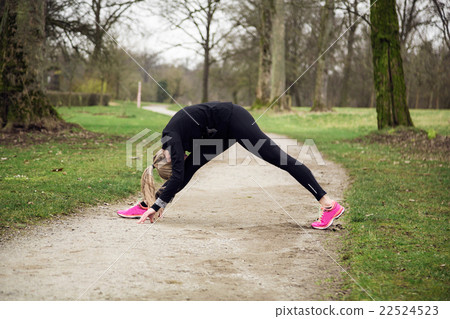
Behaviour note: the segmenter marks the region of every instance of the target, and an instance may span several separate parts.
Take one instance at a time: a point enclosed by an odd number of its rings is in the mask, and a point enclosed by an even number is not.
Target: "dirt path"
[[[333,257],[337,255],[333,248],[340,233],[338,226],[334,230],[320,231],[310,229],[310,224],[318,215],[318,205],[313,196],[284,171],[258,160],[244,161],[250,154],[238,145],[200,169],[190,183],[167,208],[165,217],[152,225],[137,225],[135,220],[118,218],[115,211],[129,207],[127,203],[89,208],[78,214],[37,227],[33,227],[13,240],[3,242],[0,248],[0,300],[7,300],[134,300],[312,300],[332,298],[337,291],[325,278],[341,276],[341,270],[319,246],[323,246]],[[348,181],[345,171],[334,163],[327,161],[325,166],[316,165],[314,161],[305,161],[320,183],[335,198],[340,200]],[[297,157],[300,147],[289,147],[289,153]],[[237,153],[237,165],[230,165],[229,154],[234,159],[233,152]],[[293,140],[277,139],[278,144],[291,144]],[[276,199],[293,220],[270,197]],[[325,173],[333,177],[333,181],[325,180]]]
[[[167,115],[172,116],[177,112],[168,109],[168,105],[163,105],[159,104],[157,105],[153,105],[145,106],[141,107],[145,110],[151,111]]]

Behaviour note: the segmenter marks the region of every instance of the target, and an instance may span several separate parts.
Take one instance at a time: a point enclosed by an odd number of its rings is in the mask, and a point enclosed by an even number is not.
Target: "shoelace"
[[[324,214],[327,209],[324,207],[320,207],[321,212],[322,211],[320,216],[318,220],[318,221],[322,221],[322,219],[324,216]],[[333,209],[334,205],[334,202],[333,204],[329,209],[329,210]]]
[[[321,213],[320,218],[319,216],[318,221],[320,221],[321,222],[324,215],[325,209],[324,207],[320,207]]]

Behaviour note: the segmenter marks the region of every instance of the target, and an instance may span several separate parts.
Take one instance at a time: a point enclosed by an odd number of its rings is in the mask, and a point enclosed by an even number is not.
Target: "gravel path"
[[[160,105],[155,105],[143,106],[142,108],[145,110],[151,111],[167,115],[172,116],[177,112],[170,110],[169,110],[167,105],[162,105],[158,104]]]

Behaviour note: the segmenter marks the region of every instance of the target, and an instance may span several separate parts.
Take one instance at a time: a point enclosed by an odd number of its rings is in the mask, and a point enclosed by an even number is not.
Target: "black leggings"
[[[310,171],[306,166],[287,154],[266,135],[258,126],[249,112],[239,105],[234,105],[232,114],[229,123],[228,138],[222,140],[223,145],[222,150],[218,149],[215,145],[201,145],[200,163],[194,163],[194,154],[192,153],[185,159],[184,176],[183,183],[178,191],[182,190],[188,183],[197,170],[213,158],[233,145],[236,141],[247,150],[269,163],[278,167],[286,171],[311,193],[319,201],[326,193],[318,183]]]

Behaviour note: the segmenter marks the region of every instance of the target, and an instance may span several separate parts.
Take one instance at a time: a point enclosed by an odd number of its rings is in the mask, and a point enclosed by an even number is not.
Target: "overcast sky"
[[[158,53],[161,60],[163,62],[187,65],[194,65],[203,61],[201,54],[196,53],[195,50],[199,50],[199,44],[193,43],[193,39],[188,36],[185,32],[179,29],[175,29],[163,18],[141,7],[136,6],[131,12],[132,20],[129,24],[129,28],[122,28],[117,30],[119,43],[125,48],[133,48],[133,51],[144,51]],[[198,31],[193,27],[189,28],[186,24],[186,31],[198,38]],[[226,28],[230,23],[221,19],[220,28]]]
[[[128,22],[129,27],[127,28],[122,25],[116,32],[119,43],[125,48],[130,48],[134,51],[146,51],[152,53],[159,53],[160,62],[179,64],[194,67],[194,65],[203,61],[202,56],[194,51],[200,48],[198,44],[194,44],[192,39],[180,29],[174,29],[167,21],[156,14],[157,8],[151,8],[149,4],[152,1],[147,1],[137,5],[131,10],[129,16],[133,19]],[[220,25],[214,22],[213,27],[225,30],[231,26],[231,21],[221,12],[216,14],[215,21],[220,21]],[[439,30],[428,27],[426,33],[422,33],[422,37],[432,40],[438,38]],[[186,30],[196,37],[198,37],[197,31],[192,25],[191,29],[187,28]],[[364,1],[361,5],[361,11],[365,13],[368,9],[367,5]],[[416,34],[415,38],[419,41],[420,39]],[[228,0],[228,4],[232,3],[232,0]],[[434,41],[437,46],[439,41]]]

